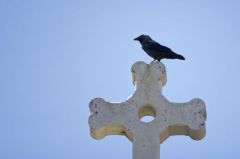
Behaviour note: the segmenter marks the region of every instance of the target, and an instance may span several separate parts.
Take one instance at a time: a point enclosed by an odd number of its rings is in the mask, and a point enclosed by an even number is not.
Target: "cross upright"
[[[96,98],[91,101],[89,105],[91,113],[89,121],[91,136],[96,139],[100,139],[108,135],[124,135],[132,141],[133,145],[133,159],[160,159],[160,144],[170,136],[173,135],[185,135],[189,136],[193,139],[198,140],[202,139],[205,135],[205,130],[206,110],[204,102],[198,98],[193,99],[186,103],[173,103],[168,101],[162,94],[162,88],[166,83],[167,79],[165,66],[161,63],[157,61],[154,61],[149,64],[142,62],[137,62],[132,66],[133,84],[136,85],[136,90],[131,97],[124,102],[120,103],[110,103],[101,98]],[[155,119],[149,122],[145,122],[140,119],[145,116],[151,116]]]

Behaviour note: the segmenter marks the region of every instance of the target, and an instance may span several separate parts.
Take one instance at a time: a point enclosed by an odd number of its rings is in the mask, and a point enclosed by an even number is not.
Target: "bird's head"
[[[152,40],[150,36],[142,34],[143,35],[141,35],[134,39],[135,40],[140,42],[141,43],[145,41],[147,41]]]

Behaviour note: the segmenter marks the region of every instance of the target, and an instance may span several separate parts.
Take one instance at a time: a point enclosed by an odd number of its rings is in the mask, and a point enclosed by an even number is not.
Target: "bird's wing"
[[[161,45],[158,43],[154,41],[149,42],[149,46],[148,44],[149,49],[154,50],[161,52],[173,52],[171,49],[165,46]]]

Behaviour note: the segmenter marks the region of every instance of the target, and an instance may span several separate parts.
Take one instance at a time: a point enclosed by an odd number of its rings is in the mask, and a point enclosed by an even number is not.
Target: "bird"
[[[153,61],[157,60],[158,61],[160,62],[160,60],[165,59],[176,59],[185,60],[185,58],[181,55],[176,53],[169,48],[160,44],[152,39],[150,36],[142,34],[133,40],[139,41],[141,45],[143,50],[150,56],[154,59]]]

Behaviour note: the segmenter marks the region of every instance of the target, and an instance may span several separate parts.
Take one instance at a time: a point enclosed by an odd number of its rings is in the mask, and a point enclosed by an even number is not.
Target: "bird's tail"
[[[185,60],[185,59],[182,55],[176,54],[176,59]]]

